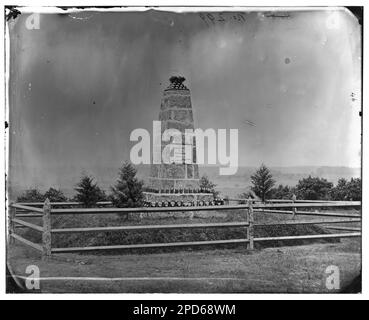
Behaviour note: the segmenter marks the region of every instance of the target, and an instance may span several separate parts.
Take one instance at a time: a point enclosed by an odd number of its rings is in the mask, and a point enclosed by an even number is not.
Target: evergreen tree
[[[111,188],[112,192],[110,198],[112,202],[115,207],[124,207],[128,208],[135,207],[139,207],[143,205],[144,196],[143,193],[143,182],[137,179],[136,176],[137,170],[129,162],[125,162],[119,171],[119,176],[117,181],[115,185]]]
[[[97,183],[95,183],[93,178],[87,175],[83,175],[80,181],[75,188],[77,192],[76,196],[74,197],[74,201],[75,200],[82,203],[84,207],[95,207],[97,202],[106,200],[106,197],[104,191],[103,191],[98,187]]]
[[[260,197],[263,202],[264,202],[267,196],[268,195],[275,184],[275,180],[272,177],[272,175],[269,169],[263,164],[262,164],[258,170],[251,176],[252,187],[251,188],[254,193],[259,197]]]

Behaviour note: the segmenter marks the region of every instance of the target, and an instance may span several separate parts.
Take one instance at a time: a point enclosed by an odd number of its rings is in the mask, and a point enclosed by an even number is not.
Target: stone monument
[[[215,204],[213,194],[206,190],[200,189],[199,176],[199,168],[196,162],[196,142],[194,138],[192,141],[185,141],[184,136],[186,129],[194,129],[194,122],[190,91],[183,83],[186,78],[179,76],[172,76],[170,79],[170,85],[165,89],[163,94],[159,116],[159,121],[161,121],[161,127],[162,133],[167,129],[176,129],[181,133],[182,139],[182,152],[175,156],[180,160],[169,164],[152,164],[148,185],[148,189],[145,193],[146,199],[146,203],[151,206],[175,206],[210,205]],[[186,161],[185,148],[192,148],[192,157],[191,161]],[[161,150],[162,152],[166,145],[174,142],[162,142]]]

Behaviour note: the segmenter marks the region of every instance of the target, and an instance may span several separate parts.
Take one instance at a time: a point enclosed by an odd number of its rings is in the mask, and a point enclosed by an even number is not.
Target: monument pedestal
[[[160,193],[144,192],[145,200],[145,205],[148,207],[190,207],[223,205],[224,201],[220,199],[215,199],[213,193]],[[214,211],[176,211],[174,212],[149,212],[141,214],[141,218],[166,218],[170,217],[181,218],[188,218],[193,219],[194,217],[199,218],[208,218],[213,217],[224,218],[228,215],[224,212]]]
[[[216,205],[220,203],[214,197],[212,193],[164,193],[144,192],[145,200],[146,205],[152,207],[180,207],[201,206],[205,206]]]

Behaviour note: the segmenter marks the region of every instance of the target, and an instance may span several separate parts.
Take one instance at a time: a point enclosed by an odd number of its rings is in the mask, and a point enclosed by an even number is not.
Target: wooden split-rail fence
[[[348,224],[361,222],[361,214],[357,214],[335,211],[331,212],[301,211],[301,209],[336,208],[361,208],[361,202],[347,201],[338,202],[332,201],[308,201],[272,200],[262,203],[248,199],[246,204],[200,207],[175,207],[171,208],[161,207],[150,208],[146,207],[138,208],[113,208],[110,202],[97,202],[97,208],[81,208],[79,202],[66,202],[50,203],[48,199],[43,203],[10,203],[9,208],[8,220],[9,230],[9,242],[12,243],[16,240],[42,253],[43,258],[47,258],[54,254],[61,253],[95,251],[123,249],[135,249],[173,247],[231,244],[245,244],[249,250],[253,250],[255,242],[270,241],[320,239],[361,237],[361,228],[355,227],[347,227]],[[245,237],[241,239],[213,240],[209,241],[194,241],[162,243],[97,246],[54,248],[52,244],[52,234],[64,234],[94,232],[134,231],[147,230],[191,229],[200,228],[227,228],[229,227],[239,227],[245,228]],[[225,211],[230,212],[245,211],[245,220],[232,222],[202,223],[168,224],[109,226],[105,227],[69,228],[53,229],[51,223],[52,216],[60,215],[91,214],[95,215],[112,214],[133,214],[171,212]],[[324,225],[330,229],[340,231],[339,233],[317,234],[309,235],[254,238],[254,229],[259,226],[296,225],[314,225],[316,224]],[[296,215],[325,217],[325,219],[311,219],[304,220],[294,219],[278,222],[255,223],[254,215],[260,212],[275,214],[287,214],[294,218]],[[42,234],[42,243],[40,244],[29,241],[16,232],[18,228],[29,228]],[[41,225],[22,220],[26,218],[37,218],[42,220]],[[345,226],[333,226],[344,222]]]

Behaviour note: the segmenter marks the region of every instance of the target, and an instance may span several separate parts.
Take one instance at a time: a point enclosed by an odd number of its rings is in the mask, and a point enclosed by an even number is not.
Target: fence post
[[[224,199],[224,203],[225,205],[229,205],[230,203],[229,197],[225,197]]]
[[[9,206],[9,213],[8,217],[9,221],[8,220],[9,232],[9,244],[13,244],[15,241],[15,240],[12,236],[14,233],[15,235],[15,225],[14,220],[16,216],[16,208],[12,207],[13,202]]]
[[[254,250],[254,218],[253,205],[253,201],[251,197],[249,197],[248,200],[248,223],[249,221],[248,231],[249,249],[252,250]]]
[[[297,209],[295,208],[297,207],[293,207],[292,210],[292,218],[295,219]],[[297,198],[295,194],[293,194],[292,197],[292,203],[294,204]]]
[[[43,223],[42,244],[43,251],[42,256],[45,261],[51,257],[51,219],[50,215],[51,209],[51,205],[49,199],[47,198],[44,203],[43,210]]]

